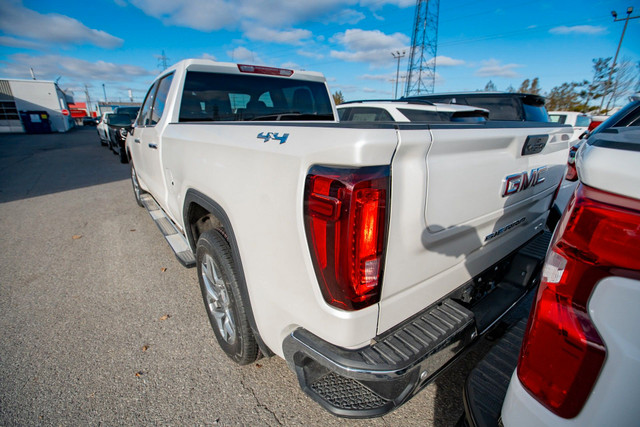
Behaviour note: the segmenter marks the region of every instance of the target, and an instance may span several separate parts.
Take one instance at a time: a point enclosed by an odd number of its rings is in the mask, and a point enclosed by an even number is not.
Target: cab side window
[[[155,96],[156,91],[158,86],[158,82],[156,82],[149,90],[147,94],[140,113],[137,120],[136,125],[140,127],[149,125],[150,120],[150,116],[151,110]]]
[[[159,82],[157,91],[151,111],[151,118],[149,124],[153,126],[158,123],[162,116],[165,106],[168,93],[172,83],[173,74],[170,74],[161,79]]]

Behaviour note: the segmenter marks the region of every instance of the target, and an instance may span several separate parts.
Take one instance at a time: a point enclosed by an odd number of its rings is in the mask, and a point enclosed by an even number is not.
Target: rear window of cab
[[[181,101],[179,122],[209,121],[292,120],[334,120],[333,110],[326,85],[320,82],[252,75],[239,75],[188,71],[186,77]]]

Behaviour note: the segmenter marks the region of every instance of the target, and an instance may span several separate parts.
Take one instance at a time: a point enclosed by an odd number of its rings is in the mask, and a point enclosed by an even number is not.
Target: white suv
[[[559,111],[550,111],[549,114],[550,121],[562,124],[572,125],[574,132],[572,141],[576,142],[580,137],[583,134],[588,131],[589,126],[591,122],[591,118],[587,115],[579,112]]]
[[[337,106],[340,121],[377,122],[483,122],[488,118],[489,111],[482,108],[450,104],[438,104],[420,100],[416,101],[356,101],[344,103]]]

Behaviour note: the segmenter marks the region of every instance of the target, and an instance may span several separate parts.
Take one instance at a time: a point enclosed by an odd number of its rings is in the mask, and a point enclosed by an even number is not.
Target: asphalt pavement
[[[344,420],[327,413],[300,390],[295,375],[278,356],[241,368],[230,361],[218,347],[203,307],[195,269],[183,269],[146,211],[136,205],[129,180],[129,168],[99,142],[95,128],[80,128],[65,134],[37,135],[0,135],[0,349],[0,425],[287,425],[337,425],[453,426],[463,412],[461,389],[467,371],[487,348],[485,344],[466,355],[408,403],[385,417],[369,420]]]

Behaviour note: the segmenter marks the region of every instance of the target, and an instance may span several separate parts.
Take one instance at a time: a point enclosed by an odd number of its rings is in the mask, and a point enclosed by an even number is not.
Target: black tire
[[[100,137],[100,142],[101,146],[106,146],[108,145],[106,141],[101,138]]]
[[[122,147],[119,147],[119,154],[120,162],[124,164],[125,164],[129,163],[128,154],[127,156],[126,149]]]
[[[131,179],[134,195],[135,198],[137,203],[140,207],[144,207],[144,204],[142,202],[141,197],[143,193],[144,193],[139,184],[139,183],[135,169],[133,163],[131,165]]]
[[[251,329],[246,313],[248,303],[243,300],[238,283],[236,269],[229,244],[218,230],[211,230],[203,233],[198,240],[196,247],[196,261],[199,280],[205,308],[219,345],[229,358],[241,365],[247,365],[257,360],[259,353],[255,337]]]

